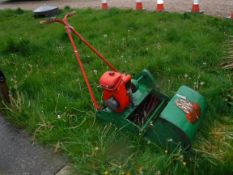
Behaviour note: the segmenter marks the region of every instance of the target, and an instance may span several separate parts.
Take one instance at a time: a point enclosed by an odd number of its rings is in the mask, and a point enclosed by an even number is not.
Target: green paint
[[[181,144],[183,148],[190,148],[192,143],[194,139],[194,137],[204,117],[206,105],[204,98],[197,92],[190,88],[186,86],[181,86],[177,92],[175,94],[161,113],[153,128],[149,131],[148,132],[146,136],[147,138],[152,140],[161,145],[165,145],[169,147],[173,147],[178,144]],[[189,101],[197,103],[200,106],[201,110],[201,115],[199,119],[194,123],[191,123],[186,119],[185,114],[181,109],[177,107],[175,103],[176,99],[181,98],[178,96],[183,96],[187,98]]]

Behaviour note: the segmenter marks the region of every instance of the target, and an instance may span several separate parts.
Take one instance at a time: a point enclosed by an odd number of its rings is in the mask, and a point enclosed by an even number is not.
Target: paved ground
[[[34,9],[40,5],[46,4],[50,4],[60,6],[58,7],[62,8],[67,5],[73,8],[85,8],[89,7],[94,8],[100,8],[100,0],[48,0],[50,1],[24,2],[4,3],[0,3],[0,9],[11,8],[17,8],[19,7],[25,9]],[[201,10],[205,10],[205,14],[216,16],[220,16],[225,17],[230,15],[233,11],[233,0],[200,0],[200,2]],[[192,5],[193,0],[164,0],[165,4],[165,7],[167,11],[176,12],[184,12],[190,10]],[[108,0],[109,5],[110,7],[129,8],[134,8],[135,6],[135,0]],[[144,8],[148,10],[154,10],[155,8],[155,0],[142,0],[144,4]],[[0,1],[4,2],[5,1],[1,0]]]
[[[53,154],[50,150],[37,145],[32,145],[30,141],[30,137],[26,133],[21,130],[13,128],[0,116],[0,175],[54,175],[60,171],[64,167],[66,163],[66,159],[58,155]]]

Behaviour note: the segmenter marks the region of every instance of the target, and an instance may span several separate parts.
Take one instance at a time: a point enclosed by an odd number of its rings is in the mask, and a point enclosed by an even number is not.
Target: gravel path
[[[73,8],[85,8],[89,7],[94,8],[100,8],[100,0],[50,0],[48,1],[26,2],[13,2],[15,3],[4,2],[0,3],[0,9],[10,8],[13,9],[20,7],[20,8],[30,10],[34,9],[39,6],[45,4],[55,5],[60,7],[61,8],[66,7],[64,6],[69,6]],[[229,16],[232,12],[233,14],[233,0],[200,0],[200,4],[201,10],[204,10],[206,14],[214,16],[224,17]],[[192,0],[165,0],[165,7],[167,11],[176,12],[184,12],[190,10],[192,6]],[[110,7],[127,8],[135,8],[135,0],[108,0],[109,5]],[[155,10],[156,0],[142,0],[143,2],[144,9],[149,10]]]

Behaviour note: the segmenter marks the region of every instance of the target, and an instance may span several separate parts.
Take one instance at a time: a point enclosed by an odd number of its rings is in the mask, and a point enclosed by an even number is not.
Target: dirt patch
[[[51,0],[49,1],[25,2],[15,2],[11,3],[7,2],[0,3],[0,9],[11,8],[9,9],[14,9],[19,7],[23,9],[31,10],[34,9],[40,5],[46,4],[55,5],[61,8],[64,8],[65,6],[69,6],[73,8],[100,8],[100,0],[65,0],[67,1],[61,0]],[[205,11],[205,14],[215,16],[224,17],[229,16],[232,12],[233,14],[233,0],[223,0],[225,1],[217,0],[209,0],[203,1],[201,0],[200,3],[201,10]],[[191,10],[193,0],[165,0],[165,7],[167,11],[184,13],[183,12]],[[135,0],[109,0],[108,2],[110,7],[127,8],[135,8]],[[156,6],[155,0],[143,0],[143,3],[144,9],[149,10],[155,10],[155,6]]]

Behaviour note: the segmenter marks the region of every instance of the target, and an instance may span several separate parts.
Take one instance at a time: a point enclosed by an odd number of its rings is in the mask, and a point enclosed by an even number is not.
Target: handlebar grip
[[[49,24],[55,22],[56,18],[48,18],[50,19],[40,21],[40,24]]]
[[[41,23],[39,24],[48,24],[48,20],[43,20],[39,22]]]
[[[68,17],[72,17],[72,16],[76,15],[76,11],[73,11],[67,14]]]

